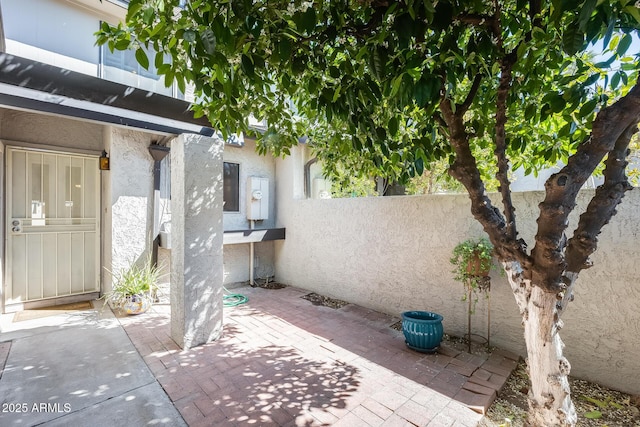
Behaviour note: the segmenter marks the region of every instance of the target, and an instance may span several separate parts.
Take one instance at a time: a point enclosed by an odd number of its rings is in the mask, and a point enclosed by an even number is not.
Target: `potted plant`
[[[112,290],[106,293],[101,297],[115,309],[126,314],[138,314],[146,312],[151,306],[155,299],[156,285],[161,276],[161,268],[153,264],[149,258],[143,264],[131,263],[130,267],[122,270],[115,274],[111,272],[113,279]]]
[[[460,281],[464,285],[466,290],[475,292],[482,291],[488,291],[490,283],[488,279],[489,273],[493,265],[493,246],[487,238],[481,238],[477,239],[468,239],[458,244],[454,249],[450,261],[455,267],[453,271],[455,280]]]
[[[468,299],[468,312],[467,320],[468,331],[467,335],[469,352],[471,352],[471,315],[475,309],[475,304],[478,300],[478,294],[483,293],[489,299],[490,283],[489,271],[494,267],[493,260],[493,246],[487,238],[481,238],[477,239],[468,239],[458,244],[454,249],[450,261],[455,267],[453,271],[454,275],[454,279],[463,283],[465,290],[463,301]],[[487,335],[486,340],[487,346],[490,346],[490,310],[488,301],[487,306]],[[473,293],[476,298],[471,298]]]

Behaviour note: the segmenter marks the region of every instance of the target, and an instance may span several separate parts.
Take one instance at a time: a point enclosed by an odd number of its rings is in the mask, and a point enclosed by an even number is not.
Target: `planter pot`
[[[141,314],[147,311],[151,307],[152,301],[152,297],[149,295],[133,295],[128,297],[122,308],[126,313],[130,315]]]
[[[467,264],[466,269],[467,274],[478,277],[485,277],[489,275],[490,270],[490,266],[483,269],[481,260],[478,254],[474,253],[473,257],[470,258]]]
[[[427,353],[435,352],[441,343],[443,332],[442,321],[444,317],[439,314],[426,311],[407,311],[402,314],[402,329],[408,347],[417,351]]]

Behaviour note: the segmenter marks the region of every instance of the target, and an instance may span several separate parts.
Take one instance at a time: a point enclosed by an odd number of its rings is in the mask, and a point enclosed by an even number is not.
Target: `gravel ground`
[[[570,378],[570,386],[573,400],[578,416],[578,427],[640,427],[640,397],[619,392],[587,381]],[[527,407],[527,396],[529,385],[529,381],[525,362],[521,361],[490,408],[481,426],[491,427],[500,426],[508,426],[519,427],[525,425]]]

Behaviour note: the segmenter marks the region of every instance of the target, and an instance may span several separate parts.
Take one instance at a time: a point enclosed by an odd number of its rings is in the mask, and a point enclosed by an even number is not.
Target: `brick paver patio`
[[[250,297],[247,304],[225,309],[224,335],[217,341],[183,352],[169,336],[169,306],[157,305],[144,315],[119,318],[121,323],[155,376],[190,426],[413,426],[475,426],[482,417],[481,413],[489,406],[515,366],[517,356],[498,350],[488,357],[469,354],[443,346],[437,354],[427,355],[407,349],[401,332],[389,327],[399,319],[350,304],[339,309],[315,305],[300,297],[309,292],[297,288],[271,289],[244,287],[233,291]]]

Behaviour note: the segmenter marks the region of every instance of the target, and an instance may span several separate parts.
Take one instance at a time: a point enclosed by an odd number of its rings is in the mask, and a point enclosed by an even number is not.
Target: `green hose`
[[[236,294],[230,293],[227,289],[223,287],[226,294],[223,297],[223,307],[234,307],[248,302],[248,297],[240,294]]]

